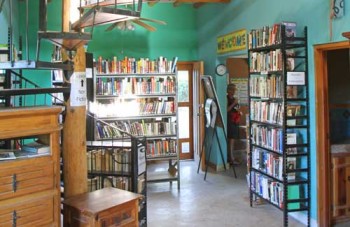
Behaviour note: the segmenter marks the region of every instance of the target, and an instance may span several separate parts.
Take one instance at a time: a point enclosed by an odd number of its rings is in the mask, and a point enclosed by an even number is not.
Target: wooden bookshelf
[[[34,226],[60,226],[60,185],[59,162],[59,139],[61,127],[58,123],[58,117],[62,110],[62,107],[34,107],[32,108],[13,108],[0,110],[0,129],[1,127],[0,140],[10,141],[14,146],[8,148],[12,151],[18,149],[18,141],[22,138],[28,139],[33,137],[45,140],[50,146],[50,152],[45,155],[25,157],[16,157],[16,159],[10,160],[0,161],[0,178],[3,185],[0,190],[0,226],[18,226],[24,224],[30,224]]]

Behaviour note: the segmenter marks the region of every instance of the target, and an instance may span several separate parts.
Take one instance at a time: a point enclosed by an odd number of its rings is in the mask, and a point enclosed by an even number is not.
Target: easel
[[[206,168],[204,178],[205,181],[208,169],[208,163],[210,159],[214,137],[215,136],[219,145],[220,153],[225,170],[227,170],[221,146],[219,137],[217,131],[218,126],[218,122],[222,123],[222,127],[219,127],[223,130],[225,138],[226,143],[227,145],[227,140],[226,127],[223,120],[223,116],[221,110],[218,100],[215,88],[213,84],[212,77],[207,75],[205,75],[201,77],[201,79],[203,84],[207,99],[211,99],[212,104],[211,104],[209,108],[211,108],[216,105],[217,109],[217,115],[210,121],[212,121],[210,125],[208,123],[206,127],[209,128],[209,127],[213,128],[213,132],[210,141],[210,145],[208,158],[206,160],[205,165],[206,163]],[[199,173],[200,166],[202,159],[203,154],[204,152],[204,148],[207,137],[207,129],[205,135],[205,136],[203,141],[201,150],[199,163],[198,166],[197,173]],[[237,178],[237,177],[234,165],[232,165],[233,170],[235,178]],[[219,120],[217,119],[218,115],[220,117]],[[208,110],[211,111],[210,109]]]

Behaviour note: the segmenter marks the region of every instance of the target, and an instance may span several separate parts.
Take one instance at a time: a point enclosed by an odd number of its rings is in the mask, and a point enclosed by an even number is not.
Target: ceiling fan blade
[[[141,17],[137,19],[142,20],[156,23],[162,25],[166,25],[167,23],[163,21],[154,19],[147,18],[143,18]]]
[[[119,22],[115,22],[117,23],[114,23],[108,27],[105,31],[110,31],[114,29],[117,25]]]
[[[152,32],[157,30],[156,29],[156,28],[145,23],[139,20],[133,20],[132,22],[141,26]]]

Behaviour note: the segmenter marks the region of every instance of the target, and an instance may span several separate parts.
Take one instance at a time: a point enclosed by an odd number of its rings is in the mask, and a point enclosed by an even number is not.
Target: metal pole
[[[13,37],[12,24],[12,20],[13,8],[12,1],[10,0],[10,26],[9,31],[10,35],[10,39],[9,54],[12,67],[14,63],[13,62],[13,53],[12,49],[13,45]]]
[[[26,0],[26,33],[25,37],[26,41],[26,59],[28,62],[29,65],[30,63],[29,58],[29,54],[28,39],[29,22],[29,4],[28,0]]]

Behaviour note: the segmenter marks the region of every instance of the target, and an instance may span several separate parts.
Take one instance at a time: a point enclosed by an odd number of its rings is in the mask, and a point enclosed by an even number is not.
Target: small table
[[[64,227],[80,227],[84,226],[88,227],[126,226],[139,226],[138,220],[139,200],[144,196],[127,191],[109,187],[91,192],[71,197],[63,201],[64,209]]]

